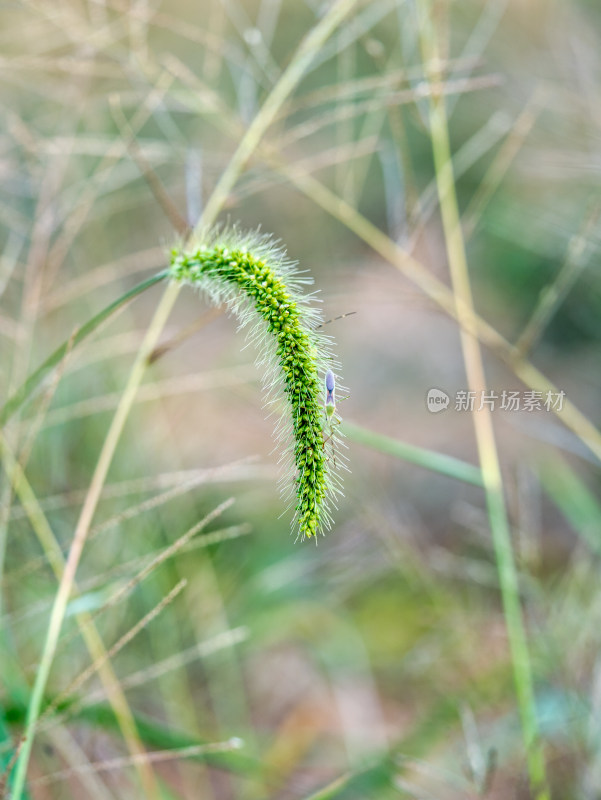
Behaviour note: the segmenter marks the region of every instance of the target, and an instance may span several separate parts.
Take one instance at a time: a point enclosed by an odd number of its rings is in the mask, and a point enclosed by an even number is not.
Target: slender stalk
[[[569,241],[567,253],[561,268],[556,276],[541,292],[536,306],[528,322],[516,342],[515,347],[521,358],[525,358],[532,350],[540,339],[545,329],[585,268],[591,251],[589,240],[591,233],[597,226],[601,212],[601,206],[596,204],[586,217],[579,232],[573,235]]]
[[[106,320],[138,295],[167,277],[169,271],[165,270],[138,284],[111,303],[79,328],[44,361],[6,402],[0,411],[0,425],[5,425],[8,421],[21,407],[52,370],[56,368],[69,352],[93,332]]]
[[[125,741],[132,756],[140,755],[144,752],[130,707],[109,659],[101,637],[89,612],[80,612],[75,616],[80,630],[94,664],[99,664],[98,672],[104,687],[105,692]],[[10,485],[18,496],[57,580],[61,579],[65,566],[64,558],[60,547],[40,506],[33,490],[20,464],[16,459],[0,431],[0,457],[3,461]],[[148,787],[151,792],[154,782],[151,768],[142,761],[137,762],[142,784]],[[0,796],[2,796],[6,775],[0,778]],[[18,746],[15,758],[23,747],[25,738]],[[152,796],[156,796],[156,790]]]
[[[350,439],[371,448],[430,470],[482,488],[483,482],[480,468],[454,457],[405,443],[372,431],[345,420],[344,425],[344,433]]]
[[[532,671],[526,633],[520,601],[518,580],[504,498],[502,479],[490,409],[486,407],[473,414],[474,426],[500,583],[525,749],[531,787],[537,800],[549,800],[543,748],[537,724]],[[441,94],[433,91],[430,96],[429,109],[430,129],[440,206],[448,259],[454,293],[461,303],[456,310],[460,320],[464,306],[473,313],[473,302],[465,248],[454,182],[448,126],[444,98]],[[479,394],[487,389],[479,338],[460,325],[460,336],[469,389]],[[419,18],[422,55],[426,67],[438,60],[438,46],[436,34],[431,19],[430,2],[422,0],[417,5]],[[430,70],[429,78],[434,85],[439,77]]]
[[[53,606],[42,655],[27,714],[24,744],[16,766],[12,800],[21,800],[24,787],[35,728],[48,678],[58,643],[61,628],[80,557],[113,456],[147,364],[179,293],[180,286],[172,282],[167,288],[158,306],[137,356],[120,402],[106,437],[76,528],[66,565]],[[298,84],[307,68],[323,44],[354,6],[358,0],[338,0],[329,11],[301,43],[292,60],[253,121],[217,185],[196,228],[196,234],[214,223],[238,177],[269,126],[288,97]]]
[[[144,339],[103,446],[90,486],[80,514],[66,564],[64,568],[52,609],[42,655],[27,712],[23,745],[15,769],[12,800],[21,800],[37,721],[39,717],[41,706],[67,606],[74,583],[76,570],[109,467],[148,359],[156,344],[178,292],[175,284],[170,284],[165,293]],[[147,796],[154,797],[157,793],[149,777],[146,773],[143,778],[143,787]]]
[[[314,57],[358,0],[338,0],[303,40],[289,66],[284,72],[257,114],[217,184],[207,205],[204,213],[196,228],[197,233],[214,222],[221,210],[229,193],[235,184],[241,172],[285,102],[297,86]]]

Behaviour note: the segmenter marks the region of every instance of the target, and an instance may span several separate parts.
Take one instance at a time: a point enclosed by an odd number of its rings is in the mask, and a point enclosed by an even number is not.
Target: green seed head
[[[323,406],[321,376],[334,364],[331,351],[331,339],[316,330],[321,317],[301,288],[312,281],[299,273],[294,264],[287,260],[285,253],[272,239],[256,234],[243,234],[237,229],[209,231],[198,244],[185,252],[178,248],[172,249],[171,274],[173,280],[189,283],[203,291],[217,304],[226,304],[240,320],[241,327],[252,323],[249,338],[259,344],[258,362],[265,371],[264,380],[269,402],[277,395],[285,395],[287,408],[283,425],[278,426],[278,436],[285,444],[285,451],[291,453],[294,474],[282,473],[281,481],[284,494],[294,493],[296,498],[294,524],[300,537],[311,537],[331,526],[330,508],[342,490],[338,467],[345,467],[345,460],[338,447],[335,458],[331,455],[340,439],[339,426],[328,425],[324,432],[326,416],[330,422],[335,410],[334,404]]]

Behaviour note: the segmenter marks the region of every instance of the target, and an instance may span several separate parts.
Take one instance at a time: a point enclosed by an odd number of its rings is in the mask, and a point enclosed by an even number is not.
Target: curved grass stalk
[[[144,291],[167,277],[169,271],[165,270],[138,284],[111,303],[79,328],[44,361],[27,379],[21,386],[6,402],[0,410],[0,426],[5,425],[12,416],[21,408],[43,381],[60,363],[71,350],[91,334],[106,320],[128,302]]]
[[[281,390],[286,396],[291,425],[282,420],[276,429],[279,440],[291,445],[295,474],[290,482],[287,468],[283,471],[281,481],[285,495],[296,489],[295,525],[301,538],[312,537],[331,526],[330,508],[341,491],[339,467],[345,467],[339,426],[334,426],[327,438],[333,455],[328,458],[325,442],[321,376],[333,365],[330,338],[316,330],[321,321],[319,313],[310,304],[310,297],[301,293],[301,286],[313,280],[299,273],[294,264],[288,261],[284,252],[270,238],[233,230],[212,231],[201,237],[202,244],[186,249],[175,248],[172,252],[170,276],[174,281],[187,283],[201,290],[217,305],[225,304],[240,320],[240,328],[252,323],[248,338],[259,346],[258,364],[262,367],[269,404],[276,402]]]

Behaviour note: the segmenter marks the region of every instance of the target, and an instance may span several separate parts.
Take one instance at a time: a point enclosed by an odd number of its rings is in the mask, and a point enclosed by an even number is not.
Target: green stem
[[[16,413],[53,369],[80,343],[92,333],[106,320],[127,303],[143,292],[168,276],[168,270],[164,270],[150,278],[143,281],[111,303],[78,329],[45,360],[27,379],[15,393],[9,398],[0,411],[0,425],[5,425],[12,416]]]
[[[393,439],[387,436],[377,433],[345,420],[343,428],[346,435],[349,439],[366,446],[424,468],[482,488],[483,482],[481,470],[477,467],[453,457]]]
[[[484,408],[473,414],[473,418],[488,512],[499,576],[504,614],[508,637],[530,782],[536,800],[549,800],[543,747],[537,723],[531,662],[519,594],[518,578],[504,498],[502,479],[490,409]],[[430,129],[440,206],[450,272],[457,305],[457,314],[460,324],[465,313],[473,317],[473,304],[467,260],[454,181],[448,125],[444,97],[434,89],[441,77],[429,70],[432,86],[429,105]],[[460,326],[460,335],[466,372],[470,390],[478,393],[486,391],[486,380],[478,337],[465,326]],[[422,0],[418,5],[422,54],[425,65],[440,63],[438,57],[438,44],[428,0]]]
[[[303,40],[297,50],[294,57],[267,98],[248,129],[217,184],[208,202],[202,218],[196,227],[195,232],[200,234],[204,227],[212,225],[215,221],[244,167],[259,145],[265,133],[277,116],[283,105],[302,79],[311,62],[330,36],[355,5],[358,0],[338,0]]]
[[[145,337],[133,367],[127,384],[105,440],[78,521],[73,540],[52,609],[43,650],[28,708],[23,745],[15,768],[12,800],[20,800],[25,784],[27,770],[37,722],[51,667],[53,662],[64,617],[75,579],[75,574],[91,522],[119,439],[145,368],[147,360],[155,346],[177,295],[177,286],[169,284]],[[144,788],[148,797],[155,794],[152,787],[145,784]]]
[[[104,686],[105,692],[130,753],[134,757],[143,752],[131,710],[105,649],[92,617],[88,612],[82,611],[75,616],[93,663],[98,665],[99,676]],[[61,549],[38,502],[35,494],[21,466],[14,456],[0,431],[0,453],[9,481],[27,514],[31,526],[36,534],[54,574],[59,582],[64,571],[65,564]],[[147,785],[152,793],[153,776],[148,762],[141,761],[136,765],[143,784]],[[23,745],[22,740],[18,746],[17,755]],[[156,791],[149,797],[156,797]]]

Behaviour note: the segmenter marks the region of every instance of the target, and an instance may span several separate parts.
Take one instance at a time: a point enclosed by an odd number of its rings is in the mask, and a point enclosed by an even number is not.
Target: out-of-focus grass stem
[[[351,440],[363,445],[424,468],[470,484],[482,487],[483,483],[480,469],[476,466],[447,455],[409,444],[372,431],[346,420],[344,420],[344,434]]]
[[[160,301],[138,353],[120,402],[104,442],[78,521],[65,568],[53,606],[37,675],[28,709],[24,743],[16,767],[11,800],[21,800],[37,721],[67,606],[82,552],[112,459],[147,365],[181,289],[176,283],[170,283]],[[307,68],[324,43],[355,5],[358,0],[338,0],[302,41],[286,69],[249,127],[216,186],[196,228],[197,233],[214,223],[238,177],[280,109],[301,80]],[[151,797],[155,794],[151,785],[144,785],[146,796]]]
[[[208,202],[202,217],[196,228],[197,233],[215,221],[243,169],[281,108],[300,81],[315,55],[357,2],[357,0],[339,0],[302,41],[291,62],[269,95],[246,132],[216,186]]]
[[[75,616],[81,632],[93,662],[100,664],[98,672],[121,732],[132,756],[145,753],[137,732],[133,715],[110,661],[106,656],[106,649],[89,612],[81,612]],[[60,581],[64,572],[65,564],[61,549],[20,464],[15,458],[0,431],[0,456],[9,479],[9,484],[18,496],[56,577]],[[152,790],[155,783],[151,767],[142,759],[136,762],[142,785]],[[24,748],[26,740],[23,740],[20,749]]]
[[[531,663],[519,594],[518,579],[505,504],[503,484],[490,409],[485,406],[473,414],[475,432],[500,583],[503,606],[507,630],[530,782],[536,800],[548,800],[550,796],[547,786],[544,753],[537,722]],[[454,294],[458,300],[457,315],[460,321],[464,308],[474,310],[464,241],[453,175],[449,134],[444,97],[433,90],[429,102],[429,121],[440,207],[448,260]],[[473,332],[460,324],[460,337],[469,389],[479,394],[487,389],[480,344]],[[423,61],[427,64],[435,63],[438,52],[438,44],[429,1],[422,0],[417,4]],[[433,83],[438,82],[439,76],[430,68],[430,78]]]
[[[525,358],[536,345],[553,316],[578,279],[585,267],[590,253],[590,245],[588,237],[593,229],[597,226],[601,212],[601,207],[597,204],[589,213],[585,219],[580,231],[570,239],[566,256],[563,264],[555,279],[541,291],[537,304],[528,322],[515,345],[520,358]]]
[[[463,215],[463,235],[465,240],[471,239],[481,219],[485,208],[499,187],[509,168],[535,124],[544,105],[546,94],[544,87],[538,87],[515,122],[510,132],[473,195]]]

